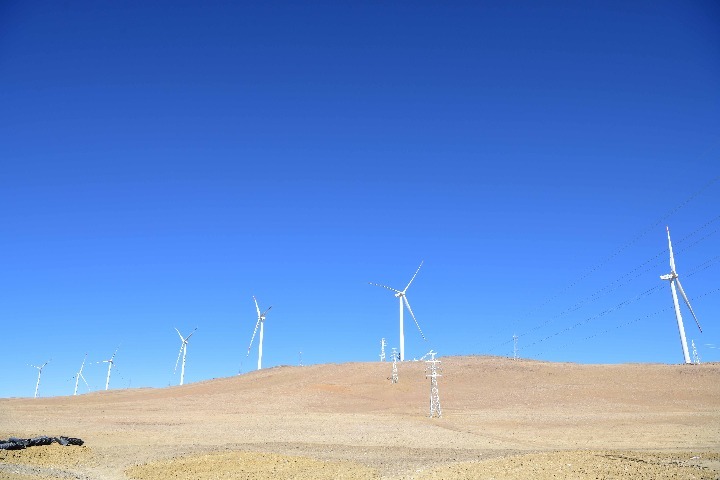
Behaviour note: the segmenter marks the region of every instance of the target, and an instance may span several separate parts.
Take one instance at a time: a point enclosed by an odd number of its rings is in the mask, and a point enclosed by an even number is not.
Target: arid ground
[[[490,357],[444,357],[439,387],[443,418],[428,418],[430,388],[423,361],[399,363],[399,384],[390,384],[391,364],[378,362],[271,368],[234,377],[169,388],[119,390],[66,397],[35,399],[0,399],[0,438],[62,435],[83,438],[83,447],[53,445],[17,451],[0,451],[0,479],[268,479],[273,478],[332,479],[546,479],[553,478],[584,479],[640,478],[653,479],[720,479],[720,364],[684,365],[636,364],[612,365],[585,365],[541,362]]]

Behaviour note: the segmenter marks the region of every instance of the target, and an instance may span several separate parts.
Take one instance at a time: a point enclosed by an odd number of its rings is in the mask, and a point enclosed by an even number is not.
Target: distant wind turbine
[[[406,306],[412,317],[423,339],[427,341],[417,321],[406,297],[406,293],[410,285],[414,280],[419,271],[422,266],[423,262],[421,263],[410,281],[402,291],[380,284],[369,282],[372,285],[378,286],[395,292],[395,296],[399,299],[399,309],[400,341],[400,361],[404,361],[405,356],[404,353],[404,321],[403,317],[404,311],[404,306]]]
[[[110,359],[97,362],[98,363],[108,363],[108,372],[107,374],[105,390],[107,391],[109,387],[109,383],[111,372],[111,370],[114,365],[114,358],[119,348],[118,346]]]
[[[180,385],[183,385],[184,381],[184,374],[186,361],[187,345],[190,337],[194,334],[197,329],[197,326],[188,336],[184,338],[176,327],[175,329],[179,336],[181,340],[181,345],[179,353],[176,362],[174,373],[176,373],[179,360],[182,353],[182,363],[180,381]]]
[[[40,366],[37,366],[29,364],[27,365],[38,369],[38,375],[35,392],[34,394],[34,398],[37,398],[38,394],[39,387],[41,375],[43,368],[48,364],[50,360],[49,360]]]
[[[258,365],[258,370],[262,369],[261,368],[262,362],[262,355],[264,323],[266,316],[267,312],[273,307],[271,306],[266,309],[264,313],[261,313],[256,297],[252,296],[256,306],[257,316],[257,320],[250,344],[248,348],[247,356],[249,356],[250,351],[256,334],[259,326],[260,330],[259,342]]]
[[[671,241],[670,238],[669,227],[666,227],[668,240],[671,272],[668,274],[660,276],[661,280],[668,280],[670,284],[678,326],[685,364],[692,364],[690,357],[682,318],[676,290],[676,285],[692,315],[701,333],[702,331],[699,322],[685,293],[679,280],[675,265]]]
[[[82,373],[87,357],[87,352],[81,366],[81,367],[79,371],[76,375],[76,379],[74,393],[73,395],[77,395],[78,386],[79,382],[79,379],[82,378],[88,389],[89,392],[90,388],[88,384],[88,383]]]

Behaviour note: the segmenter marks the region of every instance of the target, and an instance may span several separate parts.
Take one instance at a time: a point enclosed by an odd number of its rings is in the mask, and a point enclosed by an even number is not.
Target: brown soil
[[[443,357],[444,376],[438,381],[444,417],[428,419],[429,387],[422,361],[399,364],[400,383],[389,383],[390,363],[362,363],[272,368],[240,376],[163,389],[132,389],[44,399],[0,399],[0,438],[64,435],[85,439],[85,447],[37,447],[15,452],[0,451],[0,479],[187,479],[340,478],[355,479],[568,478],[585,479],[608,478],[720,478],[720,364],[686,365],[584,365],[521,361],[490,357]]]

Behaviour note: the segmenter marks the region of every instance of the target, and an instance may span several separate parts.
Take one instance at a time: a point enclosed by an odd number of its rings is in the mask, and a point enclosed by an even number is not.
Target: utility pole
[[[430,412],[429,417],[436,417],[441,418],[442,414],[438,388],[437,382],[437,378],[443,375],[437,373],[443,369],[438,365],[442,362],[435,359],[436,352],[430,351],[431,360],[426,361],[426,377],[431,379],[430,386]]]

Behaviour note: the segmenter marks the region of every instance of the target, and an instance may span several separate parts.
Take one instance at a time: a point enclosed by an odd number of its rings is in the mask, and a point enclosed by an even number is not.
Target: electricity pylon
[[[435,359],[436,352],[430,351],[431,360],[426,361],[426,377],[431,379],[430,386],[431,384],[430,393],[430,412],[429,417],[433,417],[437,416],[439,419],[442,415],[441,407],[437,382],[438,377],[443,376],[438,372],[442,370],[439,365],[441,361]]]

